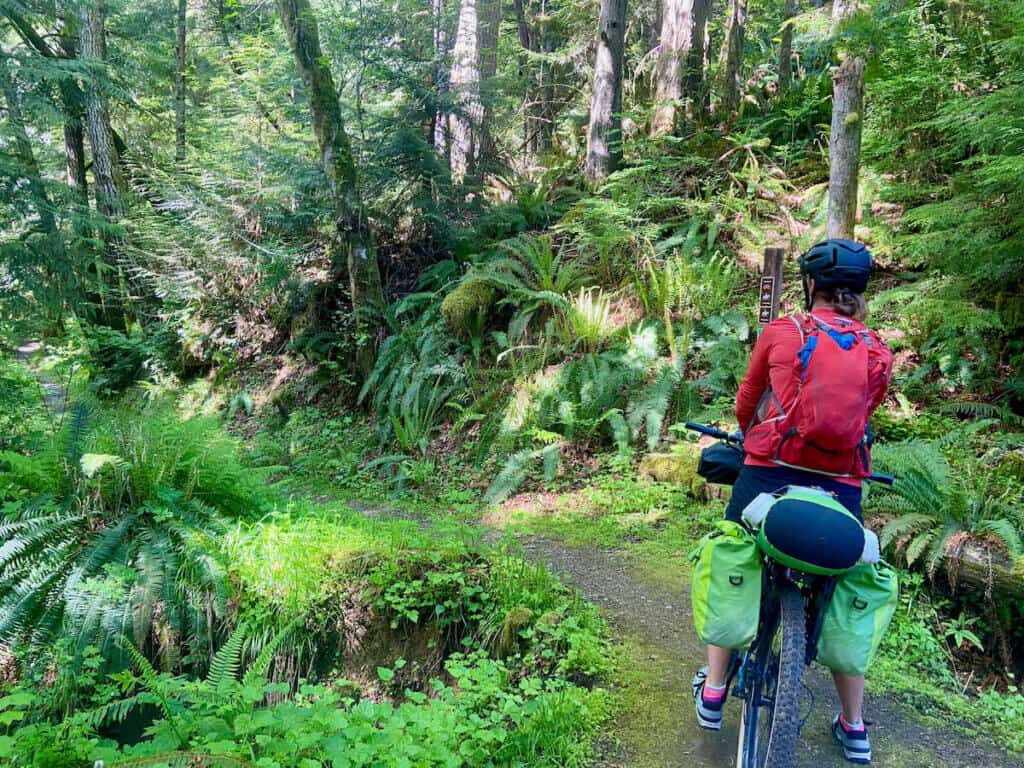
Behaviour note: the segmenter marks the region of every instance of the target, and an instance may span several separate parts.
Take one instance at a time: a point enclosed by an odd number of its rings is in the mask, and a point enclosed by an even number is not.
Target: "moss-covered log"
[[[1013,559],[1001,552],[976,542],[967,542],[961,547],[946,553],[938,567],[943,569],[947,574],[952,587],[959,590],[968,589],[995,598],[1007,598],[1024,600],[1024,557]]]

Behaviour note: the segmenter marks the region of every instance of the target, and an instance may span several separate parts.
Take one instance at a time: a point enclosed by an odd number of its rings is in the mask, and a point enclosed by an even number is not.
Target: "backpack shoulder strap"
[[[807,335],[814,332],[816,329],[813,318],[809,315],[789,315],[788,317],[796,327],[800,335],[800,342],[801,348],[805,344]]]

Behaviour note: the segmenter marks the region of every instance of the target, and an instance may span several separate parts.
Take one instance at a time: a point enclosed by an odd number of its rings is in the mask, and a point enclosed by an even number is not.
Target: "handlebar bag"
[[[709,483],[725,485],[734,485],[743,464],[744,456],[743,450],[737,446],[724,442],[718,442],[702,450],[698,464],[697,473]]]
[[[797,486],[788,486],[769,509],[758,533],[758,544],[765,553],[784,566],[814,575],[836,575],[844,573],[857,564],[864,550],[864,529],[860,522],[831,494],[820,489]]]
[[[755,539],[743,526],[731,521],[717,522],[715,529],[704,537],[690,557],[693,564],[691,588],[692,613],[697,633],[703,642],[725,648],[738,649],[748,647],[757,633],[762,587],[762,558]]]
[[[897,572],[885,563],[858,565],[838,580],[833,596],[826,610],[819,642],[817,659],[818,663],[830,669],[852,675],[862,675],[866,673],[877,651],[897,606],[899,594]]]

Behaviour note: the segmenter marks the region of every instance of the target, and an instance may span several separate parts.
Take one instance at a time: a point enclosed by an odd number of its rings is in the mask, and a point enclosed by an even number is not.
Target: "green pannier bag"
[[[743,526],[731,521],[719,521],[714,530],[705,536],[691,555],[693,566],[691,589],[692,612],[697,634],[703,642],[724,648],[739,649],[748,646],[755,637],[759,620],[762,580],[762,565],[761,554],[755,539]]]
[[[857,565],[838,580],[832,599],[826,610],[818,648],[817,662],[830,669],[852,675],[862,675],[867,672],[896,609],[898,601],[898,578],[895,570],[885,563]]]

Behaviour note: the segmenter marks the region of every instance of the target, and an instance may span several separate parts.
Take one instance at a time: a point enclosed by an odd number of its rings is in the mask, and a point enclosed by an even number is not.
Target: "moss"
[[[461,331],[466,331],[474,320],[484,315],[493,303],[495,295],[495,289],[491,283],[481,280],[470,280],[460,284],[447,295],[441,305],[441,311],[452,330]]]
[[[1016,451],[1012,451],[1005,454],[999,462],[998,467],[999,472],[1010,476],[1018,480],[1024,480],[1024,452]]]
[[[675,452],[673,453],[654,453],[646,455],[641,461],[638,472],[643,476],[661,482],[676,484],[685,488],[689,494],[695,498],[706,498],[706,481],[697,474],[697,466],[698,456],[691,452]]]
[[[519,605],[508,612],[504,620],[497,649],[499,657],[504,658],[508,656],[514,651],[518,641],[519,632],[530,624],[535,616],[532,610]]]

